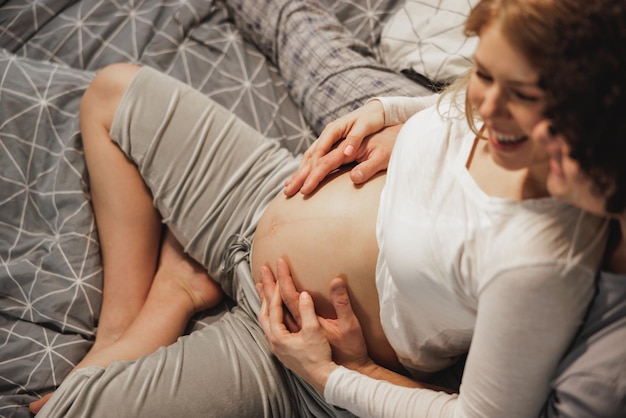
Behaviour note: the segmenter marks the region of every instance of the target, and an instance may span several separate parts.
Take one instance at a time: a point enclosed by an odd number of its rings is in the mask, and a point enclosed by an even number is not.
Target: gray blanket
[[[278,140],[295,153],[302,152],[316,136],[289,96],[279,73],[257,49],[243,39],[220,2],[207,0],[41,0],[36,2],[0,1],[0,417],[29,417],[28,403],[55,389],[91,346],[96,330],[101,297],[102,273],[97,232],[90,204],[89,188],[77,116],[81,96],[96,71],[113,62],[135,62],[154,67],[193,86],[234,112],[258,130]],[[327,4],[356,36],[373,47],[377,45],[381,24],[399,1],[387,0],[374,2],[326,0]],[[206,312],[190,324],[190,331],[210,321],[215,312]]]

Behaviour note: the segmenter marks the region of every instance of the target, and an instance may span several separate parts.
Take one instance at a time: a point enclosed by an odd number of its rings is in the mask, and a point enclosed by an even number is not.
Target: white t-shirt
[[[459,355],[469,352],[459,396],[423,389],[409,389],[374,380],[343,368],[337,370],[329,377],[324,394],[329,402],[364,417],[461,417],[498,417],[537,416],[549,390],[549,382],[559,360],[580,324],[593,292],[593,278],[604,248],[605,222],[552,198],[532,199],[521,202],[485,194],[474,181],[466,167],[475,137],[461,112],[446,98],[441,104],[422,111],[408,120],[398,136],[388,169],[386,184],[381,197],[377,229],[380,252],[377,268],[377,283],[383,328],[402,364],[418,379],[426,372],[439,371],[455,362]],[[385,109],[394,109],[393,101],[386,100]]]

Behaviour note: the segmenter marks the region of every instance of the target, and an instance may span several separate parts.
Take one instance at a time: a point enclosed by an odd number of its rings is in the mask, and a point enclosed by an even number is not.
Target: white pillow
[[[398,71],[411,69],[435,82],[448,83],[471,67],[471,59],[478,41],[476,37],[468,38],[462,33],[466,18],[478,0],[406,0],[405,5],[395,12],[385,25],[381,34],[380,50],[381,58],[387,66]]]

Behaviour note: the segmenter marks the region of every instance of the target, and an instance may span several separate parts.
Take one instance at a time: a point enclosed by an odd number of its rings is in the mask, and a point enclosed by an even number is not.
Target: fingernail
[[[354,146],[352,145],[347,145],[344,151],[344,155],[348,156],[351,155],[354,151]]]

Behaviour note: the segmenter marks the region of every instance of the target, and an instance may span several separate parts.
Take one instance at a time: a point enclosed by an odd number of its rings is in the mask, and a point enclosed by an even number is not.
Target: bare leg
[[[136,359],[143,355],[151,353],[160,347],[173,343],[183,333],[188,322],[194,313],[216,306],[222,298],[223,294],[219,284],[210,279],[203,267],[188,256],[170,232],[166,231],[160,254],[159,265],[147,298],[137,316],[116,341],[88,355],[75,369],[90,366],[107,367],[112,361]],[[36,413],[42,408],[52,394],[47,395],[29,405],[31,412]]]
[[[117,65],[105,69],[96,76],[82,99],[80,111],[80,122],[90,182],[92,201],[100,242],[104,277],[102,306],[95,344],[87,357],[117,340],[137,315],[144,303],[156,272],[162,229],[158,213],[153,206],[151,196],[136,168],[110,139],[109,132],[114,115],[122,96],[139,67],[128,65]]]
[[[159,266],[147,298],[136,318],[116,341],[81,362],[77,367],[96,366],[107,367],[112,361],[123,360],[133,360],[143,355],[153,352],[160,347],[173,343],[181,336],[193,314],[217,305],[222,298],[221,287],[208,276],[204,268],[184,253],[183,248],[168,231],[165,236],[161,252]]]
[[[154,207],[152,196],[134,163],[130,161],[111,139],[109,133],[115,113],[126,90],[140,67],[127,64],[116,64],[105,68],[96,76],[83,96],[80,111],[80,123],[89,175],[92,200],[100,241],[104,276],[102,306],[95,344],[83,361],[88,363],[90,356],[114,343],[137,316],[144,304],[156,273],[161,243],[162,228],[160,215]],[[160,256],[166,256],[172,243],[166,240]],[[161,268],[168,266],[161,262]]]
[[[103,297],[96,339],[90,351],[77,367],[91,364],[92,358],[118,340],[139,313],[144,304],[156,273],[162,230],[158,214],[153,206],[150,194],[134,165],[110,139],[109,132],[116,110],[127,88],[139,67],[130,65],[113,65],[98,73],[83,96],[80,109],[80,125],[89,176],[91,197],[99,236],[103,269]],[[29,405],[31,412],[36,413],[41,409],[51,394],[49,394]]]
[[[104,277],[102,305],[96,340],[91,350],[77,367],[94,364],[92,357],[116,342],[135,319],[144,305],[156,274],[161,244],[162,227],[159,215],[152,203],[152,197],[136,167],[112,141],[109,132],[118,105],[139,67],[126,64],[118,64],[107,67],[96,76],[85,93],[81,102],[80,115],[81,130],[89,175],[91,196],[100,242]],[[167,234],[161,252],[160,274],[175,273],[180,266],[173,268],[167,261],[172,253],[179,255],[173,259],[187,260],[183,264],[191,262],[174,243]],[[213,294],[221,296],[221,289],[211,281]],[[166,341],[171,341],[170,334],[163,336]],[[176,337],[182,334],[182,329],[177,331]],[[155,292],[162,287],[156,286]]]

